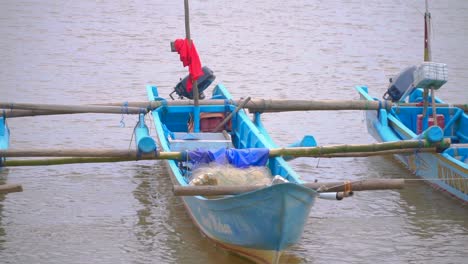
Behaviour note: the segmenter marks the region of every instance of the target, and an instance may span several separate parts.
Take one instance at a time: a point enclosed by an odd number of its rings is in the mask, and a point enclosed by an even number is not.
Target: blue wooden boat
[[[299,177],[281,157],[268,158],[267,166],[271,171],[273,175],[280,175],[290,183],[272,185],[262,189],[242,194],[225,196],[214,199],[201,196],[186,196],[182,198],[186,208],[193,221],[204,234],[220,246],[250,259],[258,263],[273,263],[278,260],[283,250],[299,241],[309,215],[310,210],[318,193],[313,190],[297,184],[302,182]],[[260,113],[255,113],[253,122],[243,109],[233,115],[228,133],[204,132],[194,133],[190,132],[187,123],[194,111],[194,105],[184,106],[164,106],[152,111],[158,142],[162,152],[193,150],[198,148],[213,149],[225,147],[238,149],[257,148],[277,148],[263,126],[260,119]],[[174,184],[184,186],[189,184],[187,177],[188,171],[186,165],[174,160],[166,160],[169,173]],[[201,113],[232,113],[235,109],[236,105],[206,105],[198,106]],[[230,95],[223,85],[219,84],[213,90],[212,99],[232,99]],[[160,100],[156,86],[147,86],[149,100]]]
[[[440,130],[444,138],[450,138],[452,143],[449,148],[440,153],[425,153],[399,154],[393,155],[413,173],[422,178],[432,185],[445,191],[464,202],[468,202],[468,117],[462,109],[449,106],[436,107],[436,117],[439,121]],[[379,110],[365,111],[368,132],[379,142],[386,142],[418,138],[422,132],[428,129],[431,121],[428,117],[432,116],[432,107],[427,107],[427,114],[423,118],[423,88],[413,88],[406,91],[408,99],[402,97],[397,100],[401,104],[394,105],[389,111],[384,107]],[[369,95],[367,86],[356,86],[362,100],[373,101],[380,100]],[[435,103],[445,103],[434,96]],[[416,103],[406,105],[402,103]],[[429,96],[429,101],[433,101]]]

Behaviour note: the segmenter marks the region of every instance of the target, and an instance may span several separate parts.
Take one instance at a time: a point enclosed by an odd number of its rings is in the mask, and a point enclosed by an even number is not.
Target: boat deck
[[[233,148],[231,137],[227,132],[221,133],[202,133],[180,132],[176,132],[172,134],[175,137],[169,137],[169,142],[172,151],[179,151],[194,150],[199,148],[208,149]]]

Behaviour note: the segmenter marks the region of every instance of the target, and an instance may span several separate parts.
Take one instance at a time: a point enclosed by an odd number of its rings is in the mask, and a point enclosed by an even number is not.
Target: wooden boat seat
[[[193,150],[199,148],[214,150],[222,148],[233,148],[231,137],[228,133],[224,132],[220,133],[197,133],[175,132],[174,134],[175,138],[170,138],[169,142],[172,151],[178,151]]]

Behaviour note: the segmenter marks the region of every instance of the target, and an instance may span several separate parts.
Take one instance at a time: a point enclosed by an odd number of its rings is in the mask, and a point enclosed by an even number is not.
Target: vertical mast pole
[[[430,36],[431,28],[431,16],[428,5],[428,0],[425,0],[425,5],[426,9],[424,17],[425,24],[424,29],[424,61],[432,61],[431,44]],[[437,117],[435,101],[435,90],[432,85],[430,88],[432,111],[433,124],[437,127]],[[425,88],[423,98],[424,96],[424,102],[423,117],[425,122],[427,118],[426,115],[426,111],[428,103],[429,88]]]
[[[425,24],[424,31],[424,61],[430,61],[432,60],[431,55],[430,35],[431,27],[430,29],[431,22],[430,24],[431,18],[431,14],[429,13],[428,0],[425,0],[425,4],[426,10],[424,17]]]
[[[199,132],[200,130],[199,126],[200,124],[200,116],[199,99],[198,84],[196,79],[193,83],[193,87],[194,109],[194,132]],[[186,38],[188,41],[189,45],[189,49],[191,49],[191,44],[192,44],[190,32],[190,27],[189,8],[189,4],[188,0],[184,0],[185,20],[185,24]]]

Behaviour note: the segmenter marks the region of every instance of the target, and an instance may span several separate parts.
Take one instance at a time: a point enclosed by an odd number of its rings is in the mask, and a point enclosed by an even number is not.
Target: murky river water
[[[388,78],[406,66],[421,62],[423,55],[423,23],[424,1],[216,1],[191,1],[191,30],[203,63],[211,67],[217,76],[217,82],[223,82],[235,97],[307,99],[358,99],[353,85],[366,84],[373,95],[380,97],[385,91]],[[22,183],[25,192],[0,197],[0,263],[247,263],[247,261],[217,248],[199,233],[185,212],[180,200],[172,195],[170,181],[161,162],[141,162],[9,168],[0,170],[0,182]],[[145,84],[158,84],[163,96],[167,95],[178,80],[186,74],[176,54],[170,52],[169,41],[184,37],[183,1],[74,1],[2,0],[0,6],[0,101],[73,104],[137,101],[146,101]],[[282,263],[465,263],[468,256],[468,208],[423,183],[413,183],[401,191],[381,191],[361,193],[341,202],[318,201],[313,209],[301,242],[287,251]],[[15,148],[128,148],[136,118],[132,116],[84,114],[76,115],[8,119]],[[468,2],[461,0],[430,1],[433,20],[433,60],[449,65],[449,82],[437,94],[450,103],[467,103],[468,63]],[[264,122],[280,146],[299,140],[304,134],[313,134],[320,144],[374,142],[365,130],[362,111],[264,114]],[[291,163],[306,180],[332,180],[378,178],[415,178],[390,157],[333,159],[298,159]]]

